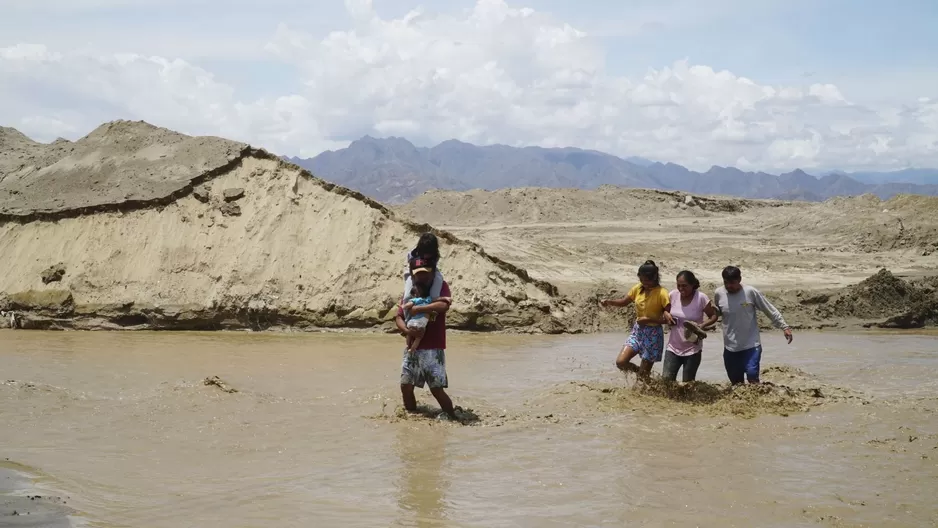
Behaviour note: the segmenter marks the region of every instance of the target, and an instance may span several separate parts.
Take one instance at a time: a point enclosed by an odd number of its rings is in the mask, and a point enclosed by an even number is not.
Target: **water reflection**
[[[414,526],[420,528],[442,526],[446,519],[446,506],[445,495],[449,487],[449,481],[443,477],[449,427],[444,426],[415,428],[404,426],[398,430],[395,445],[395,452],[399,455],[401,462],[401,476],[398,482],[398,500],[400,516],[397,526]]]

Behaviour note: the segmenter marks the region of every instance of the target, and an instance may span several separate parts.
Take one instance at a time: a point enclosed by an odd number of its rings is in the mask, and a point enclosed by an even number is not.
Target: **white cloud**
[[[912,165],[938,167],[938,102],[916,96],[906,107],[867,108],[851,102],[836,85],[767,86],[735,73],[683,61],[649,71],[641,78],[626,78],[608,72],[604,52],[588,34],[534,10],[506,5],[502,0],[478,0],[473,9],[451,16],[416,10],[396,19],[381,19],[370,0],[346,0],[353,27],[319,38],[282,23],[265,48],[268,58],[294,66],[306,83],[294,90],[285,89],[280,96],[248,101],[238,99],[236,86],[225,84],[208,71],[183,60],[135,54],[104,54],[24,44],[0,49],[0,121],[43,139],[85,132],[103,121],[118,118],[141,119],[189,133],[220,135],[246,141],[286,154],[314,155],[324,148],[336,148],[361,135],[400,135],[424,144],[455,138],[471,142],[517,145],[578,146],[681,163],[697,169],[736,164],[748,169],[829,168],[888,168]]]

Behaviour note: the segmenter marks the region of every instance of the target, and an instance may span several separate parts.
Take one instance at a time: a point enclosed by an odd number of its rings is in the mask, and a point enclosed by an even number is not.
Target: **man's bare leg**
[[[417,404],[414,392],[414,385],[402,384],[401,389],[403,404],[407,412],[413,413],[417,412]]]
[[[634,372],[638,370],[638,367],[630,361],[638,354],[630,346],[624,346],[616,360],[616,366],[621,370]]]
[[[430,390],[432,395],[434,396],[444,413],[454,420],[459,420],[455,412],[453,404],[450,398],[443,388],[431,388]]]

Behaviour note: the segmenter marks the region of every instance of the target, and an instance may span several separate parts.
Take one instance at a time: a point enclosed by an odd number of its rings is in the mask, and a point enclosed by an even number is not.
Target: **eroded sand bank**
[[[900,196],[884,202],[868,196],[813,203],[749,200],[608,187],[593,191],[554,189],[515,189],[493,192],[431,192],[393,211],[361,194],[330,184],[262,150],[220,138],[190,137],[140,122],[107,123],[76,142],[35,143],[13,129],[0,130],[0,250],[8,260],[0,281],[0,309],[17,312],[24,328],[133,329],[388,329],[401,291],[404,256],[422,232],[432,230],[443,239],[441,267],[457,297],[449,326],[463,330],[569,333],[615,330],[629,325],[631,311],[605,312],[595,306],[601,296],[626,290],[634,281],[634,269],[648,257],[660,263],[667,286],[680,269],[695,270],[711,295],[724,265],[740,265],[745,281],[764,290],[796,328],[919,327],[938,324],[938,197]]]
[[[330,184],[263,151],[239,145],[240,150],[221,140],[188,138],[142,123],[111,123],[74,144],[78,160],[23,167],[3,175],[0,188],[18,206],[0,210],[0,252],[11,257],[0,279],[3,308],[19,312],[28,328],[232,329],[371,327],[387,326],[400,295],[406,254],[426,227],[399,220],[387,208],[357,193]],[[550,332],[563,328],[554,313],[563,302],[551,284],[529,278],[523,270],[487,254],[482,248],[443,232],[443,264],[458,302],[448,321],[453,327],[468,329],[519,328]],[[50,179],[93,180],[105,171],[110,182],[129,190],[148,173],[167,184],[123,199],[112,193],[88,207],[89,198],[64,192],[53,205],[18,190]],[[175,144],[200,161],[183,164],[169,152]],[[202,156],[192,152],[194,145],[210,151]]]

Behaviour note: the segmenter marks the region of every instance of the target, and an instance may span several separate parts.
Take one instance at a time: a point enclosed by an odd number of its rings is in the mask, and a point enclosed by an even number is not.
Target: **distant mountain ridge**
[[[361,192],[383,202],[394,204],[404,203],[431,189],[463,191],[473,189],[492,190],[511,187],[543,187],[593,189],[605,185],[684,191],[699,194],[718,194],[752,198],[768,198],[819,201],[832,197],[872,193],[884,199],[900,194],[938,195],[938,169],[917,169],[898,175],[920,183],[888,181],[888,173],[859,173],[859,179],[842,172],[832,172],[817,178],[799,169],[779,175],[762,172],[745,172],[737,168],[715,166],[703,173],[692,171],[678,164],[655,162],[637,156],[624,159],[598,151],[573,148],[512,147],[503,145],[478,146],[456,140],[445,141],[431,148],[415,146],[404,138],[395,137],[381,139],[365,136],[344,149],[324,152],[311,159],[284,157],[289,161],[308,169],[318,176]]]

